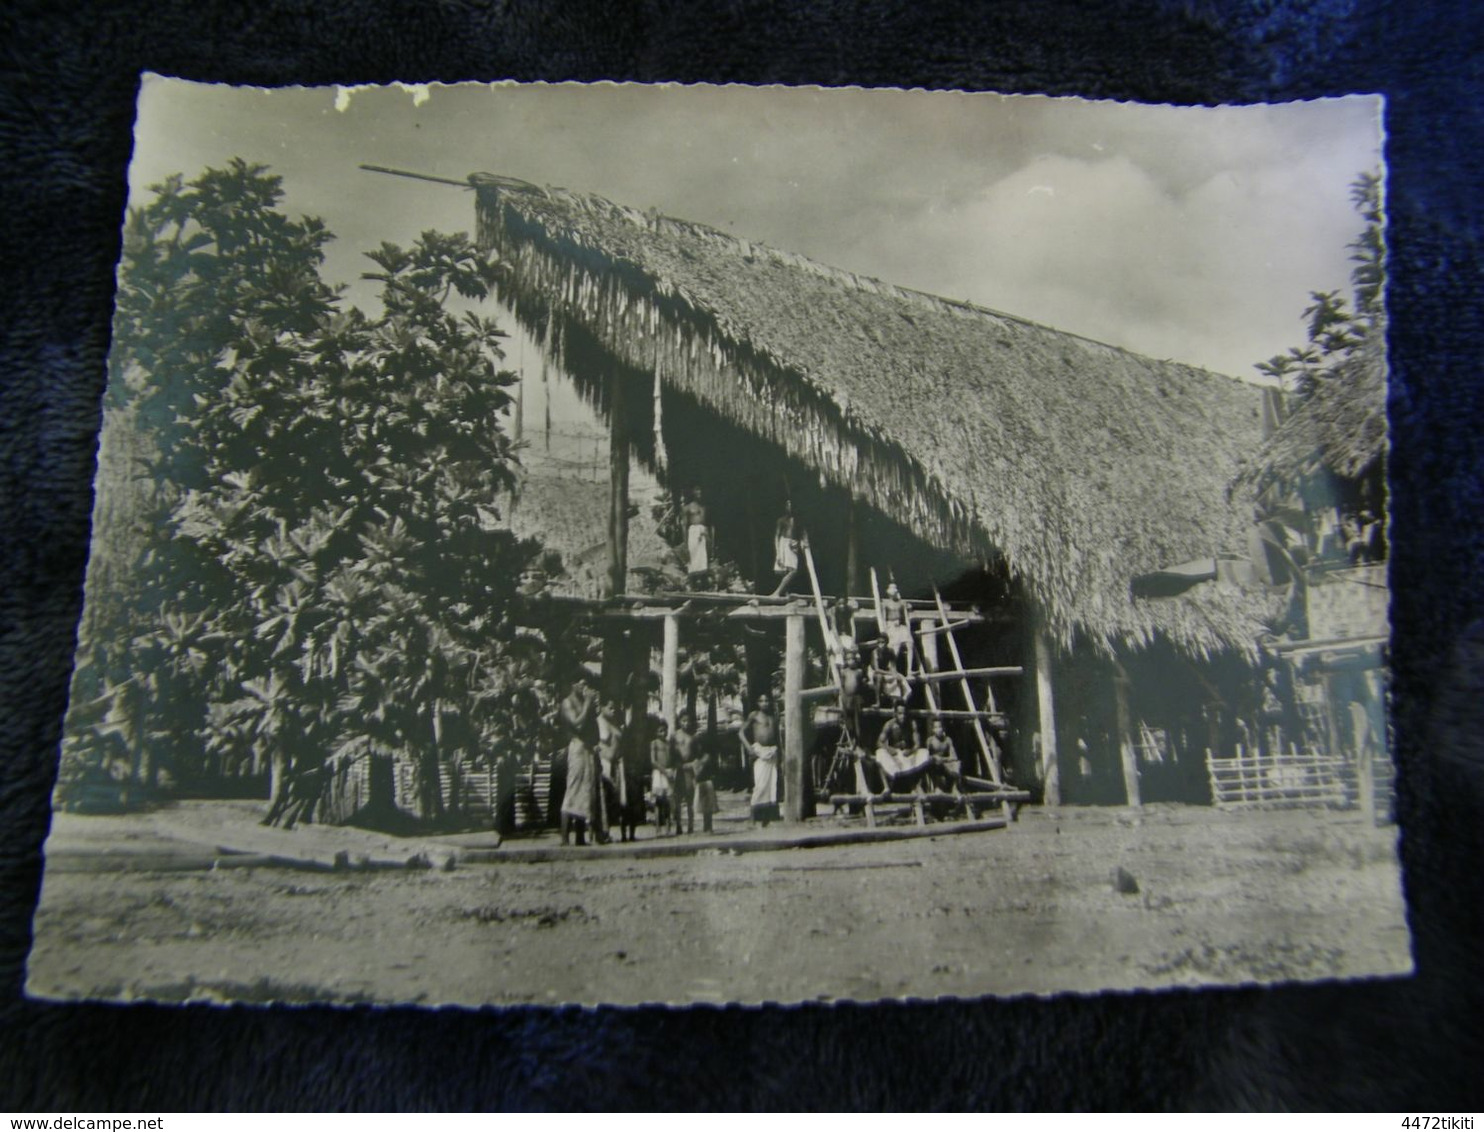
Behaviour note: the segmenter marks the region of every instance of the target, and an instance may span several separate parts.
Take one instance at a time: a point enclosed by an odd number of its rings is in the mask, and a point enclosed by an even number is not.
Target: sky
[[[1363,226],[1348,197],[1355,176],[1381,167],[1381,103],[1374,96],[1251,107],[1183,108],[976,93],[811,88],[546,84],[355,88],[233,88],[145,76],[130,174],[132,200],[171,173],[194,174],[236,156],[269,166],[284,179],[286,210],[320,217],[337,236],[325,268],[329,278],[354,284],[368,265],[360,253],[385,241],[408,244],[423,230],[473,231],[474,199],[467,189],[363,172],[363,162],[458,179],[480,170],[560,186],[717,228],[867,276],[999,310],[1146,354],[1255,380],[1254,364],[1303,341],[1302,313],[1310,290],[1349,289],[1348,243]]]

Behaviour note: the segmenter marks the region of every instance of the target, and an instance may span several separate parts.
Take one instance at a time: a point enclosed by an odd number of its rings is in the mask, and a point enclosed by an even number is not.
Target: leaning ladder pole
[[[976,715],[972,720],[973,727],[989,776],[998,786],[1003,784],[1001,768],[994,756],[980,718]],[[955,669],[962,674],[964,667],[953,632],[944,633]],[[966,676],[960,676],[960,687],[968,710],[977,713],[979,709]],[[933,592],[939,615],[946,625],[949,621],[949,613],[938,589],[934,585]]]
[[[884,631],[885,622],[883,612],[878,576],[874,567],[871,567],[870,574],[872,592],[879,640]],[[924,681],[922,685],[928,705],[933,714],[937,715],[940,709],[930,682]],[[909,685],[916,682],[909,676]]]
[[[839,647],[829,626],[817,573],[809,543],[805,540],[801,545],[809,575],[824,645],[832,660],[831,666],[837,688],[840,683],[838,668],[839,658]]]
[[[870,576],[873,600],[877,622],[878,634],[884,633],[884,620],[878,576],[873,566],[870,571]],[[931,681],[923,680],[922,686],[927,704],[933,716],[937,716],[941,712]],[[909,684],[913,681],[909,677]]]

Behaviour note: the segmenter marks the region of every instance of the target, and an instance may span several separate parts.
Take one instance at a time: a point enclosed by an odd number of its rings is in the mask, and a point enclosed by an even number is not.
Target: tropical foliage
[[[463,236],[425,232],[410,249],[386,244],[369,253],[381,310],[358,310],[319,275],[330,234],[317,219],[290,219],[280,209],[282,186],[266,169],[235,161],[227,168],[157,185],[153,202],[130,215],[120,278],[107,425],[151,436],[151,448],[131,451],[130,479],[148,484],[132,503],[133,528],[156,526],[176,535],[111,548],[129,560],[103,567],[88,602],[99,607],[85,651],[97,760],[124,746],[152,749],[176,779],[271,770],[275,797],[292,767],[318,766],[337,753],[399,753],[414,762],[418,812],[432,818],[439,812],[438,757],[452,743],[477,743],[515,683],[538,675],[545,650],[520,638],[509,616],[518,576],[540,549],[502,526],[499,500],[515,481],[516,452],[502,424],[514,375],[500,368],[502,330],[471,308],[491,292],[496,268]],[[163,746],[148,741],[152,730],[177,737]],[[141,754],[130,753],[129,776],[139,778]]]
[[[1366,226],[1350,245],[1352,297],[1349,301],[1337,291],[1311,291],[1309,306],[1301,313],[1306,327],[1306,343],[1254,366],[1261,373],[1276,380],[1283,389],[1291,392],[1301,401],[1309,399],[1321,384],[1333,377],[1339,366],[1365,348],[1380,349],[1384,338],[1384,304],[1385,256],[1381,198],[1381,176],[1377,173],[1362,173],[1351,186],[1351,199]]]

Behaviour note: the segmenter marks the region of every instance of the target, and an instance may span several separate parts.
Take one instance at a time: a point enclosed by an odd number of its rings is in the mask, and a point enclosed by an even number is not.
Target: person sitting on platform
[[[881,601],[881,624],[880,629],[888,650],[896,655],[900,668],[900,672],[909,677],[912,673],[913,646],[908,606],[895,582],[887,585],[886,595]]]
[[[756,709],[748,716],[739,737],[744,749],[753,760],[753,786],[751,798],[752,820],[765,826],[771,821],[779,819],[778,800],[778,768],[779,756],[777,719],[772,709],[770,697],[766,693],[758,696]]]
[[[878,737],[875,759],[891,791],[906,790],[916,785],[920,776],[931,765],[927,750],[921,747],[916,727],[907,720],[905,705],[896,703],[892,717],[883,727]]]
[[[946,733],[942,719],[935,716],[932,721],[930,734],[926,743],[926,749],[930,759],[929,776],[940,789],[963,793],[962,767],[952,740]]]
[[[699,488],[692,488],[682,511],[686,529],[687,573],[688,583],[693,589],[704,590],[709,584],[711,564],[711,547],[712,537],[709,525],[707,511]]]
[[[655,824],[657,836],[662,836],[671,829],[671,808],[676,770],[674,755],[668,732],[668,726],[663,720],[656,724],[655,734],[650,743],[651,791],[655,806]]]
[[[911,686],[906,676],[901,673],[897,666],[897,655],[888,645],[884,644],[875,649],[872,671],[872,679],[876,692],[878,703],[883,704],[900,701],[905,703],[911,694]]]
[[[855,632],[855,615],[859,608],[858,602],[841,595],[832,604],[831,610],[834,631],[838,641],[838,646],[842,654],[847,653],[858,647]]]
[[[774,572],[780,579],[771,595],[777,598],[786,594],[798,574],[801,550],[807,541],[802,525],[793,512],[791,500],[785,500],[784,514],[776,522],[774,544],[775,551]]]

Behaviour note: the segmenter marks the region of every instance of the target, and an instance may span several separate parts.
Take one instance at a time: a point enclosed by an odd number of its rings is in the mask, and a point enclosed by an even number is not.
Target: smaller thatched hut
[[[1384,688],[1385,650],[1389,636],[1385,473],[1387,449],[1386,370],[1383,335],[1379,333],[1331,368],[1272,434],[1232,490],[1256,498],[1265,563],[1276,581],[1288,584],[1292,596],[1289,611],[1278,626],[1282,635],[1274,644],[1276,684],[1284,690],[1281,725],[1289,738],[1322,747],[1355,782],[1361,804],[1375,812],[1392,774],[1386,743]]]

